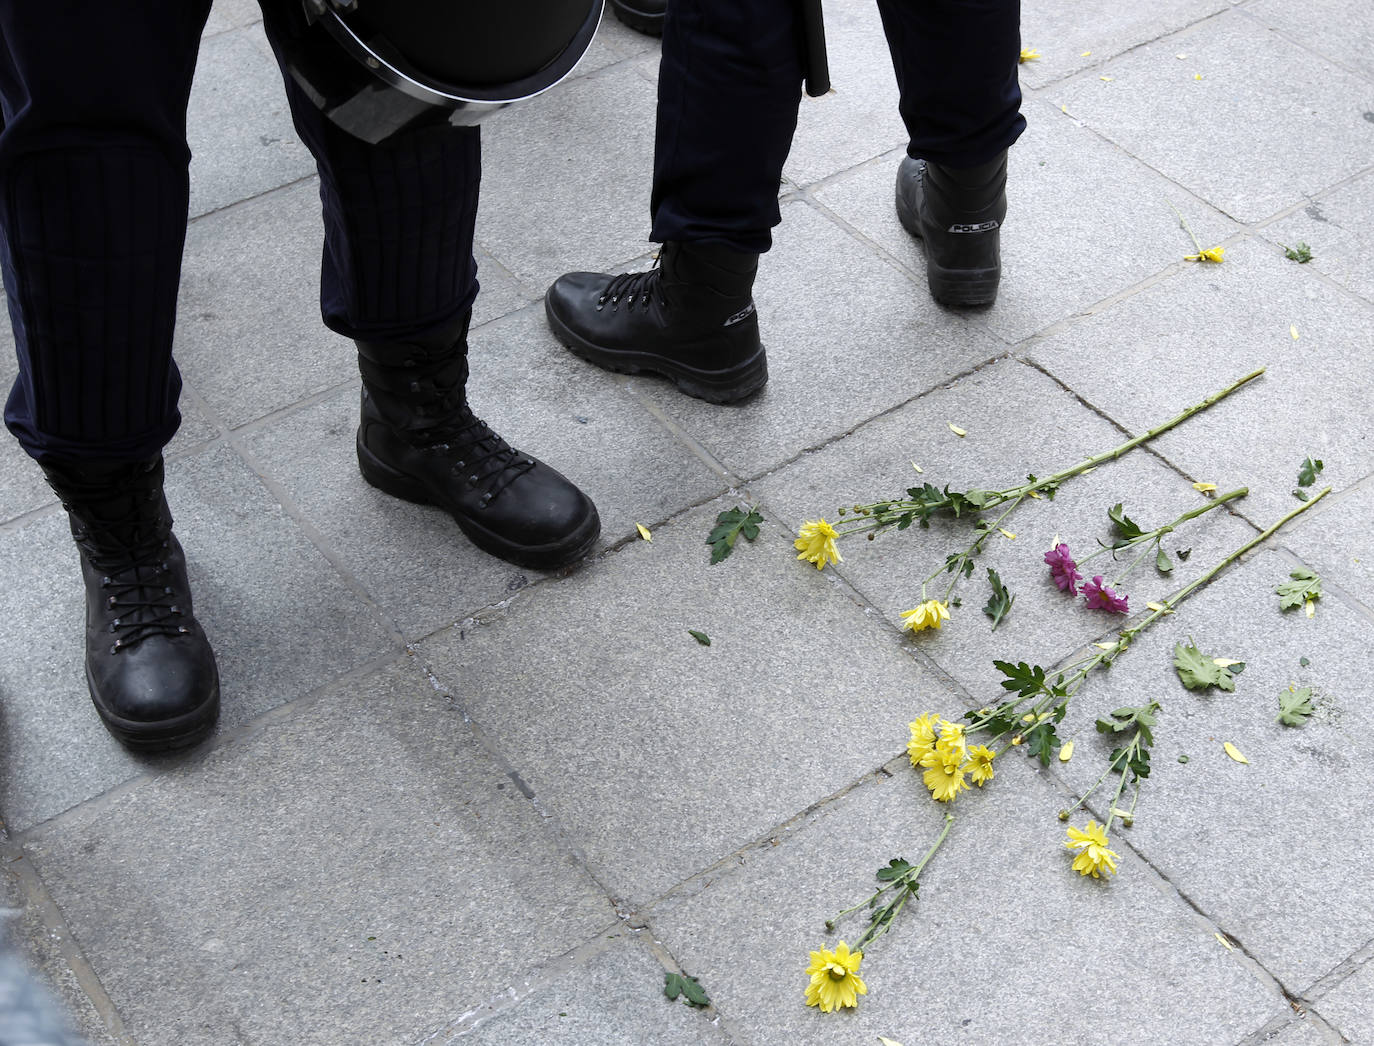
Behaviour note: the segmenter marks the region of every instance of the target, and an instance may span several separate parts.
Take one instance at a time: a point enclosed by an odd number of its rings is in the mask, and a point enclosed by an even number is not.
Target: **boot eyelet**
[[[107,608],[114,608],[117,604],[117,600],[115,596],[109,596],[107,599]]]
[[[474,485],[478,482],[478,478],[476,475],[472,475],[467,478],[469,483]]]
[[[120,644],[118,641],[110,647],[110,652],[112,655],[118,653],[120,649]]]
[[[178,634],[185,634],[189,632],[188,627],[184,626],[178,626]]]
[[[172,604],[169,609],[171,613],[178,614],[181,612],[179,606]]]
[[[111,578],[107,576],[101,578],[101,586],[106,587],[110,586],[111,582]]]
[[[110,627],[110,631],[115,631],[116,627],[121,624],[121,619],[117,618],[112,621]]]

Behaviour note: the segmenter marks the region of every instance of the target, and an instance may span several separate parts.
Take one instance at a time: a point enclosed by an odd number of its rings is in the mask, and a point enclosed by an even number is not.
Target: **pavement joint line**
[[[373,597],[371,593],[352,572],[324,535],[299,507],[281,482],[270,475],[265,467],[247,447],[239,433],[224,428],[222,423],[217,417],[215,422],[220,428],[226,444],[249,470],[265,490],[278,504],[314,549],[322,556],[345,586],[361,604],[367,608],[375,623],[390,635],[391,641],[399,647],[405,645],[406,639],[403,631],[392,617]],[[202,411],[209,411],[208,406],[196,391],[183,389],[183,394],[188,395]]]
[[[1352,975],[1358,972],[1374,959],[1374,940],[1370,940],[1315,981],[1303,991],[1302,996],[1305,1005],[1319,1004],[1322,999]]]
[[[1374,176],[1374,165],[1360,170],[1344,178],[1325,186],[1309,195],[1304,194],[1303,200],[1283,208],[1268,217],[1251,223],[1251,227],[1257,231],[1262,231],[1299,211],[1319,205],[1340,191],[1367,177]],[[1321,221],[1329,221],[1329,219],[1313,219]]]
[[[310,173],[230,202],[219,205],[211,209],[188,217],[188,227],[208,217],[220,215],[244,205],[283,191],[296,188],[310,182],[318,182],[318,174]]]
[[[1366,83],[1374,83],[1374,79],[1364,72],[1347,65],[1342,61],[1317,49],[1313,46],[1279,28],[1267,24],[1262,17],[1249,10],[1247,6],[1238,6],[1236,9],[1241,17],[1247,18],[1266,31],[1289,44],[1329,64]],[[1314,72],[1309,71],[1306,75],[1315,76]]]
[[[744,482],[706,447],[665,411],[660,405],[649,398],[640,394],[630,381],[620,385],[626,394],[652,417],[694,456],[731,489]],[[713,500],[715,496],[702,500],[699,505]]]
[[[1290,1028],[1309,1023],[1315,1028],[1322,1041],[1330,1046],[1341,1046],[1349,1042],[1339,1031],[1315,1011],[1293,1004],[1290,999],[1290,1006],[1294,1012],[1290,1014],[1282,1014],[1272,1019],[1237,1042],[1234,1046],[1263,1046],[1276,1040],[1278,1036]]]
[[[107,1031],[119,1046],[136,1046],[135,1040],[125,1027],[117,1006],[106,991],[100,979],[78,943],[61,910],[48,891],[45,883],[21,846],[12,842],[0,842],[0,861],[4,862],[7,871],[18,880],[23,890],[27,909],[36,911],[45,929],[48,941],[54,945]]]
[[[226,435],[231,434],[236,437],[253,435],[270,428],[279,422],[301,414],[317,405],[345,392],[351,388],[356,390],[359,386],[359,379],[351,377],[276,408],[268,413],[236,425],[231,424],[221,418],[216,417],[216,423]],[[197,399],[203,401],[203,397],[198,395]]]

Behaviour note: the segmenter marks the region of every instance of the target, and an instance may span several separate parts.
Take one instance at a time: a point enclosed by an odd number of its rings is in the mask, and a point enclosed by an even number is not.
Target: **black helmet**
[[[566,77],[588,49],[600,21],[604,0],[498,0],[480,3],[457,0],[274,0],[261,6],[292,77],[330,120],[356,137],[375,143],[408,126],[441,121],[468,125],[509,104],[539,94]]]

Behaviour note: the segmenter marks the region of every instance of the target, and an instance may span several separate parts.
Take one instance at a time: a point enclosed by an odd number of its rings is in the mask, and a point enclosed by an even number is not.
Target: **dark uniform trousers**
[[[186,106],[209,0],[148,0],[115,4],[84,0],[0,0],[0,258],[19,360],[19,375],[7,402],[4,421],[28,452],[40,460],[140,460],[157,454],[177,429],[180,377],[170,354],[189,196]],[[327,326],[348,337],[390,342],[448,323],[470,306],[478,291],[472,241],[480,177],[478,129],[431,126],[373,147],[329,125],[287,74],[287,96],[297,130],[318,162],[325,231],[321,276],[321,308]]]
[[[653,192],[653,240],[714,242],[757,254],[769,250],[772,227],[781,221],[777,201],[782,170],[796,126],[803,74],[799,0],[669,0],[663,38]],[[1025,127],[1017,71],[1020,49],[1019,0],[877,0],[900,92],[899,110],[908,131],[910,156],[954,167],[975,167],[990,160],[1013,143]]]
[[[5,422],[31,456],[42,459],[143,459],[158,453],[177,428],[180,379],[171,355],[177,291],[188,206],[186,104],[209,0],[144,0],[130,5],[89,0],[0,0],[0,257],[19,359],[19,375],[5,408]],[[663,44],[652,201],[652,240],[716,242],[761,254],[771,245],[781,171],[795,130],[803,77],[796,0],[670,0]],[[436,126],[370,146],[339,131],[322,118],[287,75],[286,89],[296,128],[318,162],[325,219],[320,301],[326,325],[347,337],[395,341],[446,323],[470,306],[478,290],[471,244],[481,171],[478,130]],[[1011,144],[1024,128],[1017,75],[1020,0],[877,0],[899,85],[911,155],[954,166],[977,166]]]

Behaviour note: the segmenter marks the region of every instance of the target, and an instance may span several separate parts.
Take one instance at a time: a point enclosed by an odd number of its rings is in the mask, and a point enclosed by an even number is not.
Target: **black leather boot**
[[[458,322],[403,343],[357,342],[363,385],[357,451],[361,474],[371,485],[403,500],[443,507],[478,548],[518,565],[539,569],[554,569],[583,557],[593,548],[600,531],[599,517],[591,500],[559,472],[510,446],[470,410],[464,394],[468,373],[466,336],[470,314],[465,314]]]
[[[908,157],[900,163],[896,187],[896,208],[903,227],[924,242],[929,289],[936,301],[953,306],[988,305],[995,301],[1000,279],[1000,227],[1006,215],[1007,151],[978,168],[956,169]]]
[[[568,273],[555,281],[546,294],[546,316],[555,335],[577,355],[605,369],[626,373],[651,372],[668,377],[684,393],[715,403],[735,402],[754,393],[767,382],[766,354],[760,339],[752,292],[758,256],[718,245],[664,243],[657,266],[647,272],[615,275],[584,272]]]
[[[623,23],[641,32],[655,36],[662,36],[666,14],[667,0],[609,0],[609,4],[618,19]]]
[[[130,750],[150,752],[187,747],[206,738],[218,718],[220,689],[216,662],[206,636],[193,614],[184,554],[171,530],[172,518],[163,493],[163,463],[160,456],[144,463],[44,463],[46,477],[68,512],[73,536],[79,549],[86,594],[86,674],[91,698],[107,730]]]

